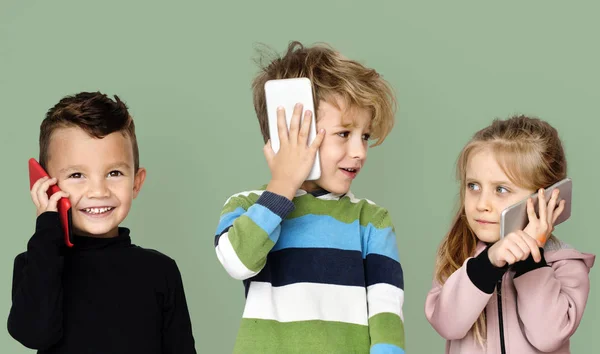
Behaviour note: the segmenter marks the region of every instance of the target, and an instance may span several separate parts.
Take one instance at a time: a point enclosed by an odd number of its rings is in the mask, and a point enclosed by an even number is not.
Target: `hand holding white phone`
[[[300,122],[304,121],[305,111],[313,112],[308,133],[307,145],[311,145],[317,137],[315,112],[312,85],[311,81],[307,78],[293,78],[289,79],[270,80],[265,83],[265,90],[269,130],[271,147],[276,154],[279,150],[281,145],[277,121],[278,117],[277,111],[278,107],[283,107],[288,131],[289,131],[292,119],[294,108],[298,103],[302,104],[303,110],[300,115]],[[305,180],[316,180],[320,178],[321,172],[319,154],[317,150],[312,168]]]

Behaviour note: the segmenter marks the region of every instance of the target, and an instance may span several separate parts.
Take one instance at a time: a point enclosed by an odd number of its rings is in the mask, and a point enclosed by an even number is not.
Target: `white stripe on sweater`
[[[367,289],[367,298],[369,309],[369,318],[381,313],[392,313],[397,315],[404,321],[403,313],[404,291],[398,287],[385,283],[379,283],[369,286]]]
[[[367,312],[366,289],[362,287],[309,283],[297,283],[279,287],[273,287],[269,282],[252,282],[249,290],[243,317],[250,318],[273,320],[281,322],[288,322],[312,320],[334,321],[364,325],[368,325]]]
[[[229,275],[235,279],[240,280],[247,279],[259,273],[250,270],[245,266],[237,255],[228,237],[228,232],[222,235],[219,239],[217,247],[215,247],[216,253],[219,260]]]

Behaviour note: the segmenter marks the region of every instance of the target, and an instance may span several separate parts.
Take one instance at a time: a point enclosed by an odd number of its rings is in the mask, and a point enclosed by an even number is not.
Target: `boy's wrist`
[[[267,186],[266,190],[272,193],[280,195],[290,200],[291,201],[296,194],[297,189],[288,182],[283,181],[271,180]]]
[[[282,220],[286,218],[289,213],[293,211],[295,207],[294,203],[285,197],[281,195],[268,191],[264,191],[260,196],[256,202],[256,203],[268,209],[275,214],[281,218]]]
[[[60,219],[57,211],[45,211],[36,217],[35,224],[35,232],[41,232],[45,230],[52,229],[59,229],[63,226],[60,223]]]
[[[63,236],[62,227],[58,213],[54,211],[48,211],[37,216],[35,224],[35,232],[28,243],[28,250],[32,247],[45,250],[44,252],[55,252],[53,250],[59,252],[63,245]]]

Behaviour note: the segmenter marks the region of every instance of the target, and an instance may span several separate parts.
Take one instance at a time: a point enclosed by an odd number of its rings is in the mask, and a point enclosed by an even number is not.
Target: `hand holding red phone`
[[[48,198],[48,191],[51,187],[56,185],[57,181],[56,178],[42,177],[36,181],[30,191],[32,200],[35,205],[37,209],[37,216],[45,212],[50,211],[58,211],[58,201],[62,198],[68,198],[69,194],[61,190],[57,190]]]
[[[38,216],[47,211],[57,211],[62,225],[65,243],[67,247],[73,247],[72,234],[71,204],[67,193],[63,191],[58,187],[56,178],[51,178],[38,162],[33,158],[29,158],[29,177],[31,196],[33,201],[36,206]]]

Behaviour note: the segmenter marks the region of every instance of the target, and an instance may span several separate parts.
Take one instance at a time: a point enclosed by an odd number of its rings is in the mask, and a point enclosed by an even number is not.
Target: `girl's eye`
[[[473,183],[468,183],[467,186],[469,190],[471,190],[475,191],[479,190],[479,186],[477,184]]]
[[[68,176],[70,177],[67,178],[77,178],[75,179],[81,178],[81,175],[83,174],[79,173],[74,173]]]
[[[121,176],[123,175],[120,171],[114,170],[116,171],[111,171],[109,174],[109,176],[114,177]]]
[[[344,132],[337,133],[337,135],[343,138],[344,138],[348,137],[349,133],[349,132],[346,131]]]
[[[363,137],[364,140],[367,141],[370,139],[371,135],[369,134],[364,134]]]
[[[502,194],[507,193],[510,191],[504,187],[500,186],[496,188],[497,192]]]

